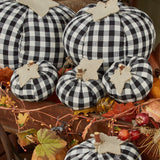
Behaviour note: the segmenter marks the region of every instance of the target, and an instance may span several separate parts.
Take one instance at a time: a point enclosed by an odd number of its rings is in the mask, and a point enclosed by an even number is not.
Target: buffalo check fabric
[[[67,72],[59,79],[56,87],[56,91],[57,95],[62,103],[63,103],[67,106],[72,108],[74,110],[79,110],[89,108],[97,104],[98,100],[106,95],[106,91],[104,86],[102,83],[101,79],[95,80],[84,81],[76,78],[76,70],[74,69],[72,70]]]
[[[120,6],[120,11],[96,22],[93,21],[92,14],[85,12],[90,8],[95,7],[95,4],[88,5],[79,11],[73,19],[69,22],[64,31],[63,37],[63,41],[64,45],[67,55],[71,56],[75,64],[78,65],[82,58],[95,59],[102,59],[104,60],[103,64],[100,69],[102,72],[106,71],[113,62],[123,59],[127,56],[140,56],[148,58],[152,50],[153,45],[155,40],[155,30],[151,20],[148,15],[141,11],[133,7],[127,6],[120,2],[118,2],[119,8]]]
[[[127,57],[127,58],[114,63],[111,66],[106,72],[103,77],[102,81],[104,85],[106,88],[108,94],[112,97],[119,102],[125,103],[130,102],[134,102],[140,100],[141,100],[145,97],[146,97],[150,90],[152,86],[153,80],[152,69],[150,65],[147,60],[141,57],[133,57],[131,58]],[[126,81],[123,90],[121,94],[117,93],[117,91],[114,85],[111,81],[111,77],[119,66],[119,64],[132,67],[130,72],[132,76],[130,80]]]
[[[14,72],[11,78],[11,90],[14,95],[20,99],[24,100],[25,101],[40,101],[45,99],[53,93],[55,89],[58,79],[57,69],[49,62],[45,61],[40,61],[42,62],[37,62],[38,66],[38,72],[40,75],[40,77],[39,78],[31,79],[22,87],[20,87],[19,82],[19,77],[16,72],[16,69]]]
[[[122,144],[121,145],[121,154],[119,155],[114,154],[110,153],[106,153],[100,154],[97,152],[96,153],[94,145],[95,141],[94,138],[91,138],[86,141],[82,142],[82,143],[71,148],[68,152],[65,158],[65,160],[141,160],[141,157],[137,149],[133,144],[129,142],[125,142]]]
[[[6,1],[8,0],[0,2],[0,64],[4,66],[4,67],[8,66],[13,69],[17,69],[19,65],[27,64],[30,60],[37,61],[45,60],[51,62],[56,68],[60,68],[63,64],[65,55],[64,48],[62,42],[62,34],[64,29],[66,25],[71,19],[74,15],[74,12],[70,9],[60,4],[59,6],[51,8],[47,14],[43,18],[39,16],[26,6],[16,2]]]

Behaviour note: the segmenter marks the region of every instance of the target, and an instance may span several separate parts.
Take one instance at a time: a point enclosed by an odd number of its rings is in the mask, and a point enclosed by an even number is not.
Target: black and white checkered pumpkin
[[[47,98],[54,92],[58,79],[58,75],[57,70],[50,62],[46,61],[42,61],[35,63],[38,64],[38,72],[40,76],[39,78],[31,79],[22,87],[20,87],[19,79],[19,75],[16,73],[17,69],[14,72],[11,78],[10,85],[11,83],[11,89],[12,93],[20,99],[24,100],[25,101],[38,101],[43,100]]]
[[[86,141],[82,142],[82,143],[71,148],[68,152],[65,158],[65,160],[141,160],[141,158],[140,154],[139,154],[137,149],[133,144],[129,142],[124,142],[126,143],[121,144],[121,153],[122,154],[118,155],[111,153],[107,153],[99,154],[99,153],[95,151],[95,147],[94,145],[95,141],[94,138],[91,138]]]
[[[0,1],[0,64],[5,67],[7,66],[13,69],[19,68],[19,65],[27,64],[30,60],[37,61],[45,60],[51,62],[56,68],[60,68],[63,64],[65,55],[63,46],[62,41],[62,34],[64,29],[66,25],[71,19],[74,15],[74,12],[70,9],[60,4],[59,6],[50,9],[46,16],[41,17],[26,6],[14,1],[14,2],[9,0]]]
[[[128,6],[118,1],[118,5],[120,9],[119,12],[110,15],[96,22],[93,21],[92,14],[86,13],[87,10],[96,6],[96,4],[90,4],[80,10],[76,15],[69,23],[66,27],[64,31],[63,37],[63,41],[65,49],[68,55],[72,57],[73,62],[78,65],[80,61],[84,57],[88,59],[102,59],[104,60],[103,64],[99,70],[103,72],[110,67],[113,62],[123,59],[127,56],[141,56],[147,59],[151,53],[155,38],[155,30],[151,20],[148,15],[141,11],[136,8]]]
[[[106,88],[108,94],[116,100],[120,102],[126,103],[129,102],[134,102],[140,100],[141,100],[145,97],[146,97],[150,90],[153,82],[152,69],[150,65],[147,60],[141,57],[134,57],[130,58],[127,58],[114,63],[111,66],[106,72],[103,77],[102,81]],[[126,81],[122,92],[120,95],[117,91],[114,84],[111,81],[111,77],[119,66],[119,64],[122,64],[126,66],[130,66],[131,67],[131,71],[130,72],[132,76],[130,80]]]
[[[56,91],[57,95],[61,102],[70,107],[74,110],[78,110],[85,109],[89,108],[95,105],[98,101],[98,100],[106,95],[106,91],[104,85],[103,85],[101,80],[100,77],[103,78],[100,75],[98,80],[92,80],[84,81],[80,79],[76,78],[76,69],[74,69],[67,72],[59,79],[56,87]]]

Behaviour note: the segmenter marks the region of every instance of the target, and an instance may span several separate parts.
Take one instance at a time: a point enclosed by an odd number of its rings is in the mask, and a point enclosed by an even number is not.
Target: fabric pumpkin
[[[95,147],[94,145],[95,141],[94,138],[91,138],[86,141],[82,142],[82,143],[71,148],[68,152],[65,158],[65,160],[141,160],[141,158],[140,154],[139,154],[137,149],[132,143],[126,142],[122,144],[121,145],[121,153],[120,155],[116,155],[112,153],[107,153],[99,154],[99,153],[95,151]]]
[[[46,99],[46,98],[54,92],[56,84],[58,80],[58,75],[57,70],[50,62],[44,61],[40,61],[42,62],[37,62],[38,66],[38,72],[40,75],[40,77],[39,78],[31,79],[22,87],[20,87],[19,80],[19,75],[15,72],[18,70],[15,70],[11,78],[10,85],[11,83],[11,90],[14,95],[21,99],[25,101],[38,101]]]
[[[26,6],[14,1],[14,2],[8,0],[4,0],[0,2],[0,64],[4,67],[10,67],[11,69],[15,69],[22,65],[27,64],[31,60],[35,61],[40,61],[45,60],[51,62],[56,68],[60,68],[63,64],[65,55],[63,46],[62,41],[62,34],[64,29],[66,25],[71,19],[74,15],[74,12],[70,9],[60,4],[59,6],[50,9],[46,16],[41,17]]]
[[[76,78],[76,68],[65,73],[58,81],[56,88],[56,92],[61,102],[70,107],[74,110],[77,110],[89,108],[95,105],[98,101],[98,100],[106,95],[106,91],[104,85],[103,85],[101,80],[100,77],[103,77],[101,76],[100,75],[98,80],[92,80],[84,81],[80,79]]]
[[[143,99],[143,98],[147,96],[152,87],[153,79],[152,73],[152,69],[150,65],[147,60],[141,57],[135,57],[129,58],[128,56],[128,58],[121,60],[112,64],[111,66],[106,72],[103,77],[102,81],[106,88],[108,94],[116,100],[123,103],[132,102],[138,101]],[[131,67],[131,71],[130,72],[132,76],[130,80],[126,81],[123,90],[121,94],[118,94],[116,89],[114,85],[111,81],[110,79],[112,75],[113,75],[115,71],[119,66],[119,64],[122,64],[126,66],[130,66]]]
[[[105,72],[109,68],[113,62],[123,59],[127,56],[139,56],[143,57],[147,59],[151,53],[152,49],[155,39],[155,30],[151,20],[148,15],[141,11],[133,7],[127,6],[119,1],[118,4],[120,11],[96,22],[93,21],[92,14],[85,12],[90,8],[96,7],[96,4],[90,4],[80,10],[73,19],[69,22],[64,31],[63,37],[63,41],[64,45],[67,55],[71,56],[74,63],[78,65],[80,61],[84,57],[88,59],[103,59],[104,61],[99,71]]]

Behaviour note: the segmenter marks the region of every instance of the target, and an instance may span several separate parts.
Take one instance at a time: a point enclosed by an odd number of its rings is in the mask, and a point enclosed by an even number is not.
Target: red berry
[[[130,133],[130,139],[131,141],[136,140],[140,137],[140,131],[138,130],[131,130]]]
[[[139,113],[137,114],[135,119],[138,125],[140,126],[147,125],[149,122],[149,117],[147,113]]]
[[[121,140],[127,140],[129,137],[129,131],[127,129],[123,129],[121,130],[120,130],[118,134],[118,138]]]

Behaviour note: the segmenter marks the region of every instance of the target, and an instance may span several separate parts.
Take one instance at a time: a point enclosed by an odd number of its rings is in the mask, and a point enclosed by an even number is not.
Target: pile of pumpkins
[[[24,101],[40,101],[46,99],[55,92],[62,103],[74,110],[86,109],[95,106],[100,99],[107,95],[122,103],[133,102],[141,100],[146,97],[152,88],[153,78],[152,68],[148,61],[148,59],[152,51],[156,35],[152,21],[147,14],[133,7],[128,6],[116,0],[109,0],[109,2],[97,2],[97,4],[89,4],[81,9],[76,13],[66,6],[58,3],[53,7],[49,6],[48,12],[43,16],[36,12],[29,4],[25,4],[20,0],[15,1],[3,0],[0,4],[0,63],[1,67],[9,67],[14,70],[10,83],[12,93]],[[103,61],[97,71],[98,79],[91,79],[84,81],[82,77],[77,75],[80,73],[77,67],[84,58],[90,61],[100,59]],[[101,18],[97,20],[93,19],[99,13],[95,10],[99,7],[106,8],[114,3],[118,9],[117,11]],[[66,57],[70,57],[73,63],[73,68],[60,77],[58,75],[58,70],[63,67]],[[121,92],[117,92],[117,82],[113,83],[112,78],[114,74],[115,81],[119,81],[120,86],[122,84]],[[130,69],[127,73],[122,71],[125,67]],[[130,77],[123,82],[123,77],[130,75]],[[20,78],[25,83],[21,86]],[[81,70],[82,75],[87,70]],[[47,0],[48,4],[53,0]],[[118,71],[119,76],[115,72]]]

